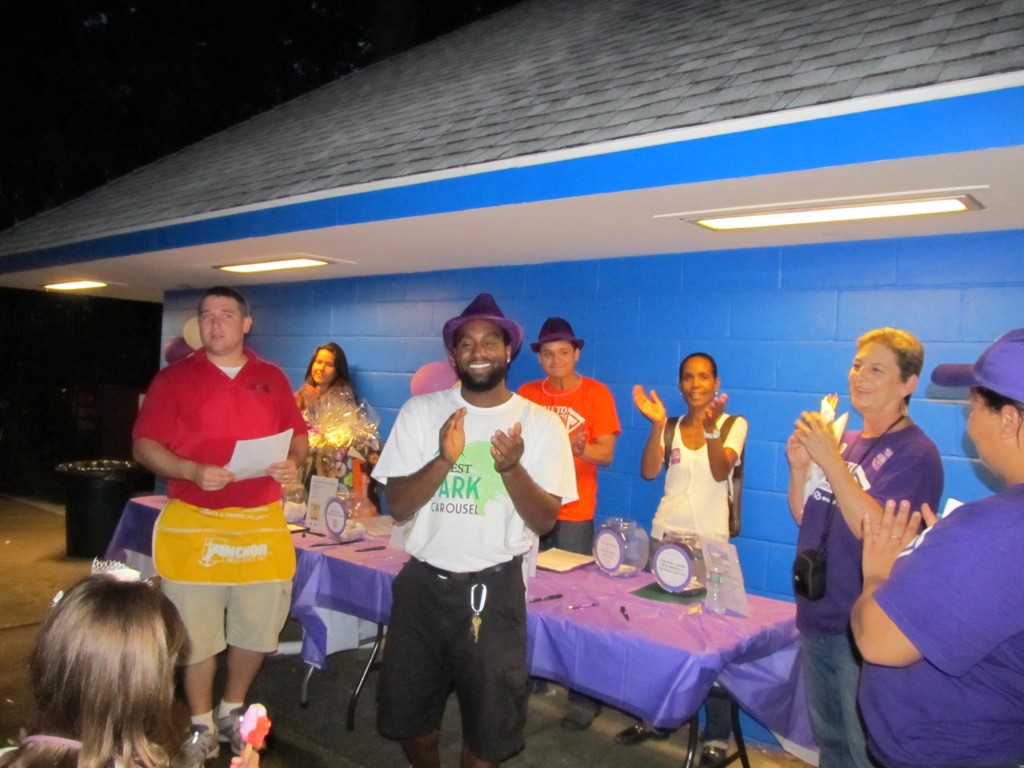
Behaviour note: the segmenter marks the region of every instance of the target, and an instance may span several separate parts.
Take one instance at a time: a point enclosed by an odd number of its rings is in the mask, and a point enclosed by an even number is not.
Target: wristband
[[[709,432],[705,431],[704,436],[706,440],[714,439],[718,439],[721,437],[721,433],[719,429],[715,429],[713,432]]]

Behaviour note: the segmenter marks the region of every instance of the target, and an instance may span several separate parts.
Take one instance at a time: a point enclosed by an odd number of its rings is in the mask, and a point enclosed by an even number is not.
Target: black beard
[[[471,392],[481,393],[490,391],[502,383],[506,377],[508,368],[507,364],[499,368],[495,368],[483,379],[474,379],[468,371],[463,369],[457,370],[457,373],[463,388]]]

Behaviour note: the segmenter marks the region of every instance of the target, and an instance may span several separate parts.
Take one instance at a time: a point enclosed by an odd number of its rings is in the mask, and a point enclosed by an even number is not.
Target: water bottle
[[[717,614],[724,614],[726,610],[724,589],[725,569],[721,564],[719,558],[714,556],[707,577],[707,589],[705,601],[705,607],[709,612]]]

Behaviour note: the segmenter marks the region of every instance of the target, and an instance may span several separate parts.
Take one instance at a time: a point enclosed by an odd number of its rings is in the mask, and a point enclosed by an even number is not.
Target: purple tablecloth
[[[813,748],[803,689],[794,605],[749,595],[750,617],[702,613],[700,603],[682,604],[653,601],[631,593],[653,581],[649,573],[623,579],[607,577],[592,565],[564,574],[540,571],[528,583],[529,598],[561,593],[562,598],[528,604],[529,663],[533,675],[553,679],[631,713],[655,726],[676,727],[693,715],[716,680],[735,696],[742,708],[783,739],[801,747]],[[315,608],[334,610],[379,623],[387,623],[391,606],[391,582],[409,556],[389,547],[375,551],[359,551],[387,540],[370,537],[362,542],[340,546],[313,547],[328,540],[318,536],[294,534],[297,562],[292,599],[292,614],[304,628],[302,659],[318,667],[326,663],[327,629]],[[151,552],[152,527],[163,498],[149,497],[130,500],[106,556],[130,560],[133,554],[146,558]],[[593,602],[598,605],[572,611],[567,606]]]
[[[624,579],[607,577],[593,565],[563,575],[541,571],[529,583],[530,598],[561,593],[562,599],[529,604],[530,666],[534,675],[554,679],[632,713],[654,725],[673,728],[688,719],[703,701],[716,679],[736,697],[742,707],[770,729],[801,746],[812,746],[798,661],[799,644],[793,604],[749,595],[750,617],[704,613],[700,602],[685,604],[659,602],[631,594],[654,580],[648,573]],[[567,606],[598,602],[597,606],[572,611]]]

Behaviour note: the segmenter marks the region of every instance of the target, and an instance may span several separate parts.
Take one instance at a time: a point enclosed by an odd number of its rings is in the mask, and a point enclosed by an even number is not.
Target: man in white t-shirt
[[[553,528],[562,502],[577,498],[570,442],[559,417],[513,393],[505,384],[508,367],[522,344],[522,327],[505,317],[490,294],[480,294],[460,315],[444,324],[443,339],[462,387],[414,397],[403,406],[373,474],[385,486],[389,507],[396,523],[404,525],[405,547],[412,557],[394,581],[387,650],[379,682],[379,729],[383,735],[399,739],[413,768],[439,765],[439,730],[449,691],[455,687],[463,723],[462,766],[494,766],[522,749],[526,709],[526,611],[522,559],[536,539]]]

